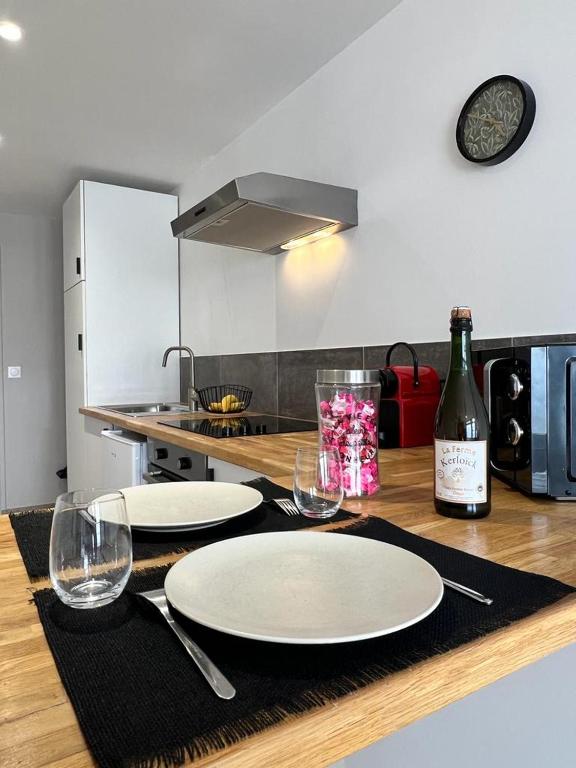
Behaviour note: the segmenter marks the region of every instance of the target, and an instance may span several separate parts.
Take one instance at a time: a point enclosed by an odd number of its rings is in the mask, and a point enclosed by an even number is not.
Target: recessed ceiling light
[[[16,24],[12,22],[8,21],[0,21],[0,37],[8,41],[13,42],[17,42],[21,40],[22,36],[22,29]]]

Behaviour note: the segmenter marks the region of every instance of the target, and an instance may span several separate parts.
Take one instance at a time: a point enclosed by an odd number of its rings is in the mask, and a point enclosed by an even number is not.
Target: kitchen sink
[[[162,413],[192,413],[191,409],[187,405],[176,403],[147,403],[143,404],[109,405],[98,406],[103,409],[129,416],[137,417],[142,416],[150,416]]]

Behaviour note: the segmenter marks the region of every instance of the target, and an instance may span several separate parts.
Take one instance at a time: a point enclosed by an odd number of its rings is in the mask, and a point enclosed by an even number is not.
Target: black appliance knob
[[[177,468],[180,470],[190,470],[192,467],[192,462],[190,458],[186,456],[184,457],[180,457],[177,461]]]
[[[246,425],[240,425],[238,428],[238,436],[246,436],[247,434],[247,429]]]
[[[523,430],[518,422],[515,418],[511,418],[508,423],[507,430],[507,440],[509,444],[513,446],[517,446],[524,434],[524,430]]]
[[[512,373],[508,380],[508,395],[511,400],[516,400],[520,395],[524,389],[524,385],[516,373]]]
[[[224,426],[221,430],[221,436],[224,437],[232,437],[233,435],[233,431],[232,427],[228,426]]]
[[[167,459],[168,457],[168,450],[165,448],[157,448],[154,452],[155,458],[156,460],[160,460]]]
[[[258,435],[263,435],[267,433],[267,428],[265,424],[257,424],[255,428],[255,434]]]

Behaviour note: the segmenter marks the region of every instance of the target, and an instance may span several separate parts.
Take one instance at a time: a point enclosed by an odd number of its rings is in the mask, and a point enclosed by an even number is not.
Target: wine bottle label
[[[434,443],[435,453],[435,497],[444,501],[466,504],[486,503],[487,499],[487,441],[452,441],[435,439]]]

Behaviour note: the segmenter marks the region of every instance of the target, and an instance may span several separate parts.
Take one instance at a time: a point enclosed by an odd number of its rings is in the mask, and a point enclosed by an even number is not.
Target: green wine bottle
[[[491,505],[490,494],[489,443],[490,431],[487,413],[474,379],[471,352],[472,317],[470,308],[458,306],[451,310],[451,342],[450,367],[436,415],[434,433],[434,496],[436,512],[449,517],[471,519],[482,518],[489,514]]]

